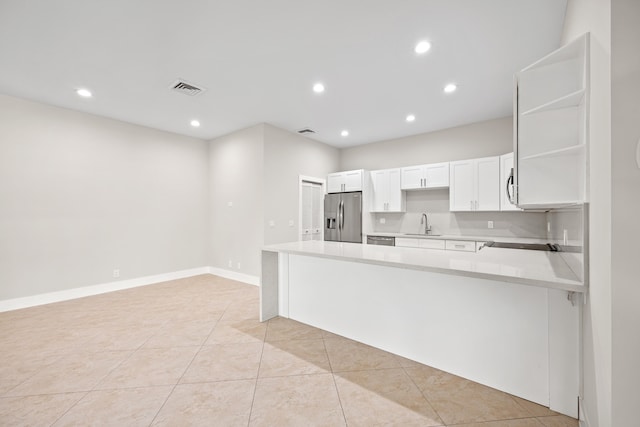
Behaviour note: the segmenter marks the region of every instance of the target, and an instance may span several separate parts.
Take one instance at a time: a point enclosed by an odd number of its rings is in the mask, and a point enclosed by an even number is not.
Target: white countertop
[[[478,236],[456,235],[433,235],[417,234],[401,233],[379,232],[367,233],[367,236],[381,236],[385,237],[408,238],[430,239],[449,240],[477,241],[482,242],[494,241],[498,242],[529,243],[547,243],[550,239],[514,237],[490,236]]]
[[[532,250],[494,248],[485,248],[477,252],[463,252],[434,249],[411,248],[322,241],[300,241],[267,246],[262,249],[266,251],[312,256],[357,262],[467,276],[579,292],[585,292],[585,287],[558,253]]]

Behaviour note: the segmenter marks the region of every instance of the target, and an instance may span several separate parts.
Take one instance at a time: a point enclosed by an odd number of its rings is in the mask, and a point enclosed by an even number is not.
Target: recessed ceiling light
[[[431,43],[427,41],[421,41],[415,45],[415,53],[419,54],[423,54],[430,50],[431,46]]]
[[[315,83],[313,87],[313,91],[317,93],[321,93],[324,92],[325,88],[323,84],[321,83]]]
[[[200,126],[200,122],[199,121],[194,119],[193,121],[192,119],[190,123],[192,127],[198,127]]]
[[[349,135],[349,131],[347,130],[342,130],[341,132],[341,136],[345,137]]]
[[[77,89],[76,92],[79,96],[87,98],[92,97],[92,93],[88,89],[80,88],[82,89]]]
[[[411,122],[415,121],[416,118],[415,115],[411,114],[407,116],[406,119],[407,122]]]
[[[444,92],[447,93],[451,93],[457,90],[457,85],[452,83],[449,84],[447,84],[444,88]]]

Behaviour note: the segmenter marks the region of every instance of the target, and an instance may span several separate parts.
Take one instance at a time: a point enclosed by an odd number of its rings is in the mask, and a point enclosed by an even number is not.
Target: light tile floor
[[[263,324],[258,321],[258,288],[211,275],[200,276],[0,314],[0,426],[188,426],[426,426],[533,427],[578,426],[577,421],[527,401],[310,326],[279,317]]]

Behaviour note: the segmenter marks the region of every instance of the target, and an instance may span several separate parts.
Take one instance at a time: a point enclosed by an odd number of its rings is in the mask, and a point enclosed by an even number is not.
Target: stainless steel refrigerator
[[[324,241],[332,241],[362,243],[362,192],[349,192],[343,193],[326,194],[324,201]]]

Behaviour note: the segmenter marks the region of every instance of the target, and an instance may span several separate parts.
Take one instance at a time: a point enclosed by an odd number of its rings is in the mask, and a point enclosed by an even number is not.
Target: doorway
[[[323,219],[324,213],[323,209],[325,186],[326,182],[324,179],[302,176],[299,177],[299,227],[298,240],[302,241],[317,240],[323,240]]]

